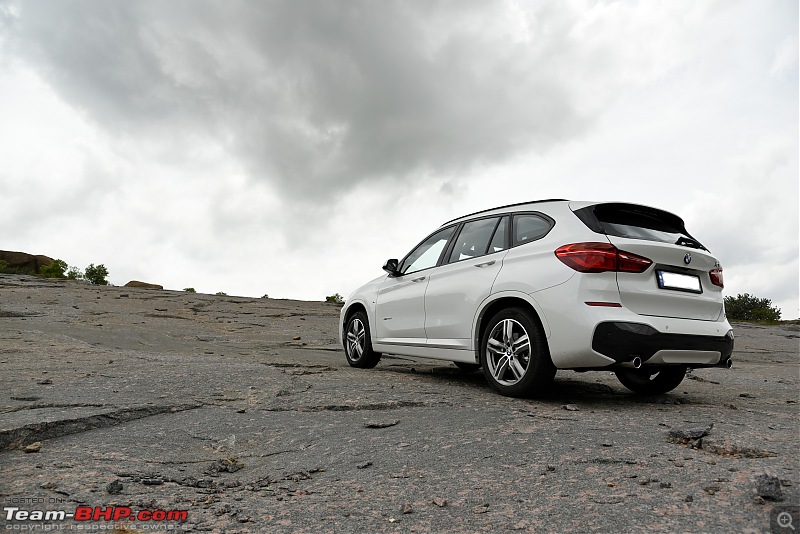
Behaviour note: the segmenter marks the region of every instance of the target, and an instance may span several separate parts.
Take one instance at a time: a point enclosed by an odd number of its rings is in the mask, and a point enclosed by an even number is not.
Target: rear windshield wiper
[[[680,246],[685,246],[698,249],[707,250],[700,242],[692,238],[684,236],[682,236],[674,243]]]

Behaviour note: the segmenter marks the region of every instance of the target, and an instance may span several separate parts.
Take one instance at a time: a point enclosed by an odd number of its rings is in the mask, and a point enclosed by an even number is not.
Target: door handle
[[[476,264],[473,266],[480,268],[493,265],[494,263],[495,265],[495,260],[491,260],[491,261],[478,264]]]
[[[410,280],[413,282],[419,282],[425,280],[426,277],[424,276]]]

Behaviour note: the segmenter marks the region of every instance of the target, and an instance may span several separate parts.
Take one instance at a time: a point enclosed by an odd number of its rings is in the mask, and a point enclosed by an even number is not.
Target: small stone
[[[552,472],[556,470],[556,466],[552,465],[548,465],[546,468],[546,470]]]
[[[436,506],[441,507],[446,507],[448,503],[447,500],[440,497],[434,497],[432,501]]]
[[[791,480],[787,479],[781,479],[780,482],[781,482],[781,486],[785,487],[789,487],[793,486],[793,484]]]
[[[764,505],[766,502],[762,497],[758,496],[756,496],[753,500],[753,501],[755,504]]]
[[[53,384],[53,382],[52,380],[48,378],[49,379],[45,379],[38,381],[37,380],[37,384],[42,385],[48,385]]]
[[[120,494],[123,489],[123,484],[118,480],[114,480],[107,485],[106,488],[107,493],[113,495]]]
[[[690,441],[699,439],[709,434],[715,424],[711,423],[705,426],[688,428],[686,429],[673,429],[669,431],[669,436],[671,440],[681,443],[686,443]]]
[[[239,409],[235,412],[241,414],[246,413],[246,409],[244,408],[240,408],[242,409]]]
[[[373,465],[373,462],[369,461],[366,461],[366,462],[356,465],[357,469],[364,469],[369,467]]]
[[[58,488],[58,484],[52,481],[50,481],[45,483],[40,486],[42,489],[46,489],[50,490]]]
[[[377,428],[375,429],[385,428],[397,425],[401,421],[398,419],[394,420],[386,421],[373,421],[365,423],[365,428]]]
[[[403,514],[409,514],[413,512],[413,509],[411,505],[407,503],[402,506],[401,510]]]
[[[154,477],[152,478],[142,478],[140,482],[144,485],[154,486],[157,485],[162,485],[164,482],[162,478],[158,477]]]
[[[781,482],[777,477],[766,474],[761,474],[756,477],[757,491],[758,496],[771,501],[783,501],[784,499],[781,487]]]
[[[579,408],[576,406],[572,404],[566,404],[561,407],[565,410],[570,411],[579,411]]]
[[[301,336],[296,336],[292,337],[292,340],[297,341],[301,340]]]
[[[613,443],[611,442],[603,442],[601,445],[604,447],[612,447],[613,445]]]
[[[668,489],[672,487],[672,484],[668,482],[664,482],[660,483],[660,488],[663,489]]]
[[[37,453],[41,450],[42,444],[42,443],[38,441],[30,444],[24,447],[23,451],[26,453]]]
[[[719,486],[706,486],[708,487],[703,488],[706,493],[713,496],[714,495],[721,489]]]
[[[744,398],[755,398],[749,393],[741,393],[740,392],[739,397]]]
[[[684,500],[684,501],[688,503],[693,502],[693,495],[687,495]]]

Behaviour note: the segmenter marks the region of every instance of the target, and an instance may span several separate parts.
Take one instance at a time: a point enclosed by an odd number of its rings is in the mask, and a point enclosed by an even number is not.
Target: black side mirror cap
[[[399,274],[398,265],[398,259],[388,259],[383,266],[382,269],[387,272],[391,275],[395,276]]]

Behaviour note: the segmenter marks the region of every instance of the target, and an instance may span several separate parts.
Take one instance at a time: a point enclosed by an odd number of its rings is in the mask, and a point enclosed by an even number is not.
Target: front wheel
[[[650,369],[646,368],[634,369],[622,369],[615,371],[618,380],[628,389],[638,394],[645,395],[656,395],[665,393],[674,390],[683,380],[686,373],[686,367],[682,366],[668,367]]]
[[[555,377],[556,369],[551,360],[544,337],[537,323],[526,310],[519,308],[509,308],[498,313],[488,321],[482,337],[480,359],[484,375],[491,386],[503,395],[515,397],[531,396],[539,393]]]
[[[363,368],[372,368],[376,366],[381,358],[381,353],[374,352],[372,347],[368,321],[366,315],[360,311],[351,315],[346,322],[345,329],[344,343],[346,356],[348,362],[352,367]]]

